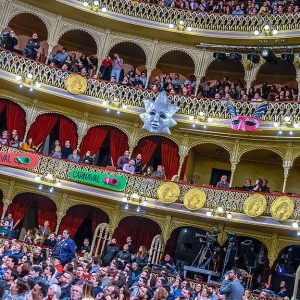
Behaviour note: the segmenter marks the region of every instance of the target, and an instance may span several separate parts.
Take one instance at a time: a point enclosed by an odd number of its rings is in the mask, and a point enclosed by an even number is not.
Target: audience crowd
[[[246,1],[232,0],[168,0],[139,0],[139,2],[150,3],[162,6],[184,9],[193,11],[206,12],[226,14],[239,15],[262,15],[271,14],[294,13],[299,13],[299,1],[289,1],[285,0],[279,1],[275,0],[275,1],[262,1],[248,0]]]

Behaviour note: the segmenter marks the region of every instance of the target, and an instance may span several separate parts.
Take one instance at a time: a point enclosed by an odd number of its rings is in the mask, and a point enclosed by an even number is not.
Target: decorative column
[[[239,139],[235,139],[234,146],[232,153],[230,153],[231,172],[231,176],[229,185],[230,185],[231,188],[233,182],[234,176],[236,169],[237,166],[240,160],[239,154],[240,150],[240,141]]]
[[[150,80],[150,79],[153,69],[151,69],[151,67],[146,66],[147,72],[147,78],[145,86],[145,88],[149,88],[148,87]]]
[[[203,74],[199,75],[195,75],[196,79],[195,90],[194,96],[198,96],[197,95],[199,91],[199,86],[201,82],[201,81],[204,76]]]
[[[179,166],[177,174],[179,177],[180,175],[184,161],[187,156],[188,156],[189,148],[187,146],[183,145],[182,144],[179,148]]]
[[[57,222],[55,232],[57,234],[63,217],[65,216],[69,208],[73,205],[71,200],[68,197],[68,193],[63,193],[62,197],[58,197],[55,199],[55,203],[57,207]]]
[[[298,100],[300,96],[300,58],[298,54],[297,60],[295,57],[294,65],[296,70],[296,76],[298,91]]]
[[[3,199],[3,211],[2,216],[1,218],[3,219],[7,210],[8,206],[12,203],[15,189],[15,186],[16,182],[12,180],[10,180],[7,189],[2,192],[4,192]]]
[[[9,20],[11,17],[11,8],[12,0],[5,0],[7,1],[3,1],[0,6],[1,10],[0,8],[0,30],[1,32],[8,27]]]
[[[286,187],[286,185],[290,169],[293,165],[293,161],[289,160],[285,160],[283,161],[284,175],[284,180],[283,184],[282,193],[285,193]]]
[[[264,59],[260,59],[259,63],[256,64],[251,61],[248,60],[246,55],[243,55],[243,58],[242,63],[244,67],[245,71],[244,79],[246,83],[247,94],[252,84],[255,80],[257,76],[258,72],[260,68],[264,63]]]
[[[35,120],[35,117],[37,109],[38,100],[34,99],[32,103],[31,107],[26,113],[26,127],[24,136],[23,141],[24,142],[26,141],[29,130],[32,124]]]
[[[239,161],[231,161],[231,174],[229,186],[232,187],[233,180],[236,169],[237,166]]]
[[[170,216],[166,216],[164,223],[163,221],[162,231],[161,235],[164,241],[164,245],[166,245],[168,240],[170,237],[172,233],[172,217]]]
[[[271,240],[269,244],[268,251],[268,253],[269,265],[271,269],[277,257],[278,253],[278,234],[273,234]],[[270,275],[268,281],[269,285],[270,284],[272,277],[272,275]]]
[[[123,218],[127,216],[128,215],[124,215],[124,214],[121,210],[121,209],[120,205],[116,204],[114,208],[109,215],[109,230],[112,237],[114,233],[114,232],[118,226],[120,222]]]
[[[140,124],[136,123],[135,122],[133,130],[130,134],[128,138],[128,143],[129,147],[128,151],[129,149],[129,151],[131,155],[133,151],[136,146],[137,146],[140,129],[139,131],[139,125]]]
[[[85,112],[83,114],[83,119],[78,122],[78,137],[77,148],[79,148],[83,138],[86,134],[88,130],[88,127],[87,120],[89,116],[89,113]]]

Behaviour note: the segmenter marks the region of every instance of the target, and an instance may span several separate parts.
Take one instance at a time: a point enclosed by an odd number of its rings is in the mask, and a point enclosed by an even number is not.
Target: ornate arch
[[[29,108],[22,103],[16,101],[13,97],[4,95],[5,96],[1,96],[1,97],[2,100],[6,100],[12,102],[17,105],[21,107],[25,113],[26,119],[28,115],[28,112]]]
[[[111,210],[108,209],[100,206],[94,203],[88,203],[79,201],[73,202],[72,200],[72,202],[68,207],[65,214],[66,215],[70,209],[76,206],[83,206],[92,207],[96,208],[100,210],[107,215],[108,220],[108,224],[111,221],[109,215],[110,217]]]
[[[221,147],[227,151],[229,153],[230,157],[233,155],[232,151],[229,147],[222,143],[214,140],[208,140],[210,141],[205,140],[207,141],[201,141],[195,142],[188,146],[188,152],[193,148],[199,145],[207,144],[211,144],[216,145]]]
[[[123,132],[127,137],[129,141],[130,137],[130,133],[125,129],[120,126],[110,122],[100,122],[102,123],[93,124],[95,123],[91,124],[88,124],[86,131],[86,134],[88,130],[95,127],[102,126],[108,126],[116,128]]]
[[[249,152],[257,150],[267,150],[275,153],[279,155],[283,162],[284,160],[284,154],[280,152],[280,151],[273,148],[269,148],[268,146],[255,146],[253,147],[247,148],[241,151],[238,155],[238,160],[240,161],[243,155]]]
[[[178,142],[174,137],[170,136],[168,136],[160,134],[148,134],[146,133],[141,135],[136,139],[136,147],[140,140],[144,139],[142,138],[151,137],[156,137],[154,136],[165,138],[170,140],[176,144],[179,150],[180,144],[179,140]]]

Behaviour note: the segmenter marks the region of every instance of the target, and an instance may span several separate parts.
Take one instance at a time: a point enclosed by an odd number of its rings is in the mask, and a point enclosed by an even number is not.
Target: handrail
[[[56,68],[34,61],[4,50],[0,50],[0,69],[11,74],[25,76],[30,72],[33,76],[33,80],[44,84],[50,86],[65,90],[65,80],[70,74],[70,72],[66,72]],[[155,99],[158,93],[150,90],[136,88],[107,82],[92,78],[88,78],[88,87],[84,95],[92,97],[101,100],[105,100],[109,103],[115,102],[120,106],[124,104],[131,107],[144,108],[143,98]],[[188,116],[192,115],[198,117],[205,114],[205,118],[230,119],[231,117],[227,109],[226,100],[214,99],[202,97],[198,97],[178,95],[169,95],[168,96],[170,102],[180,106],[179,114]],[[291,117],[295,123],[299,121],[300,101],[286,101],[284,102],[269,102],[269,108],[263,118],[265,121],[279,121],[286,116]],[[256,102],[242,101],[235,101],[238,115],[242,115],[251,116],[255,111],[257,104]]]
[[[70,170],[78,170],[90,172],[96,172],[109,175],[120,175],[120,173],[126,178],[127,182],[125,192],[138,192],[140,196],[146,197],[150,199],[157,199],[157,190],[162,183],[168,181],[139,175],[131,175],[126,173],[110,170],[106,168],[80,163],[76,163],[61,159],[56,159],[37,153],[36,153],[39,162],[37,167],[33,169],[23,169],[36,174],[42,175],[46,172],[50,172],[55,178],[68,181],[73,181],[70,176]],[[197,187],[202,189],[205,193],[207,198],[205,203],[204,208],[211,209],[221,206],[227,211],[239,213],[243,213],[243,204],[245,199],[254,193],[252,192],[227,189],[221,189],[209,186],[203,186],[195,184],[188,184],[178,183],[180,190],[180,195],[177,203],[183,207],[183,198],[186,192],[191,189]],[[262,193],[266,199],[268,206],[264,214],[266,216],[270,216],[270,205],[277,197],[283,195],[279,193]],[[300,196],[298,195],[288,195],[295,200],[295,205],[294,218],[297,219],[300,215]],[[0,152],[17,153],[29,153],[18,149],[2,145],[0,145]]]
[[[145,3],[139,3],[135,1],[127,0],[99,0],[99,8],[106,7],[109,12],[125,15],[136,18],[147,20],[158,23],[169,24],[181,20],[185,20],[189,26],[195,29],[204,30],[233,31],[252,32],[265,24],[267,24],[281,31],[292,30],[296,30],[300,28],[300,13],[269,14],[259,15],[231,15],[205,12],[193,11],[182,9],[168,7]],[[92,0],[88,0],[91,8],[93,5]],[[84,0],[74,0],[83,4]]]

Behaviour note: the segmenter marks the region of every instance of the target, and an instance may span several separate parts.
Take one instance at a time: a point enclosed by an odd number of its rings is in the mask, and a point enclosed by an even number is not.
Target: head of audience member
[[[130,154],[128,150],[127,149],[124,153],[124,157],[127,158],[129,158],[129,154]]]
[[[246,179],[244,185],[246,187],[250,187],[251,185],[251,179]]]
[[[222,183],[226,183],[227,181],[227,176],[226,175],[222,175],[220,180]]]

